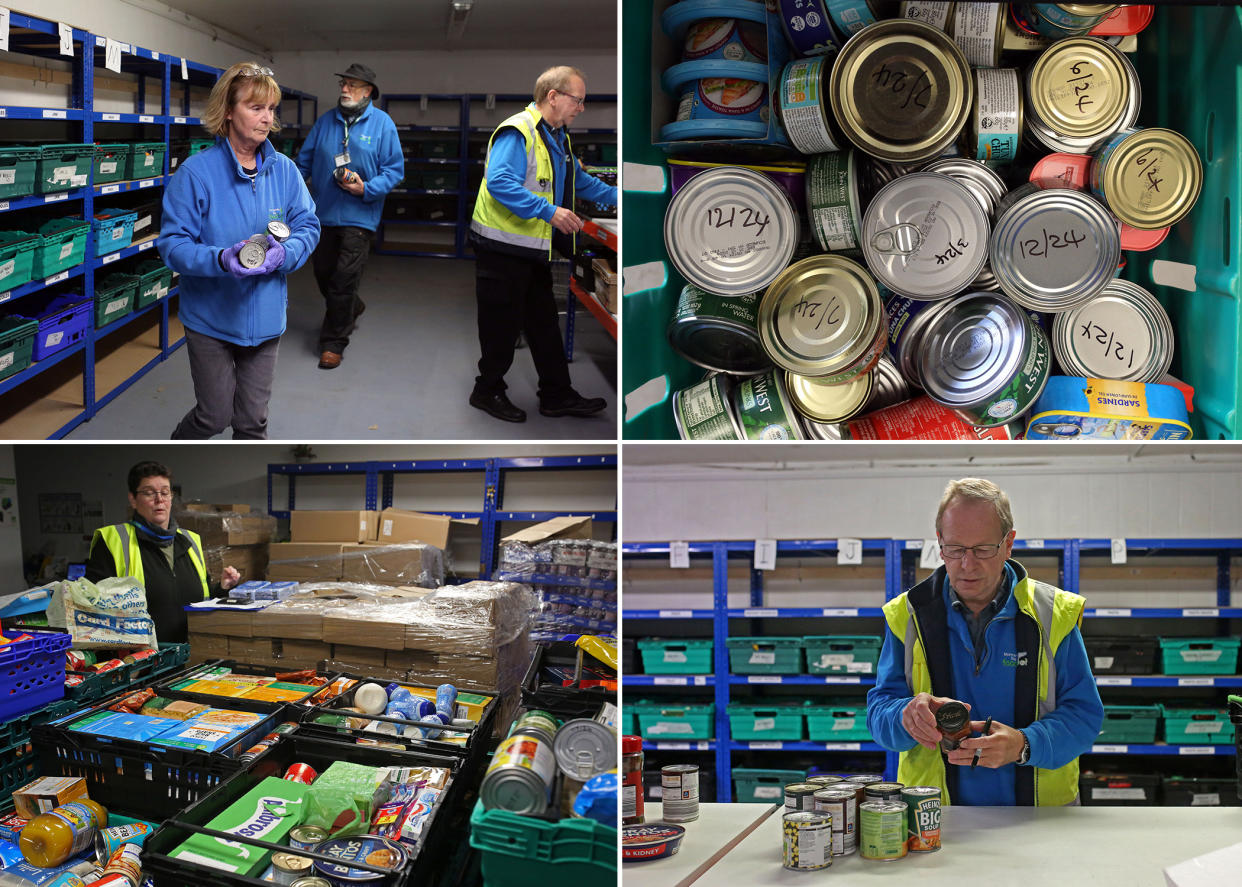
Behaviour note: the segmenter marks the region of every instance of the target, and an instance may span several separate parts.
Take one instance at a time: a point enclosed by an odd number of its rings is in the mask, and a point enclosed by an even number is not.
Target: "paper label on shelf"
[[[692,610],[659,610],[658,614],[660,618],[692,618]]]
[[[1190,734],[1213,734],[1221,732],[1225,726],[1225,722],[1219,721],[1192,721],[1185,726],[1185,733]]]
[[[860,678],[855,676],[844,676],[836,675],[834,676],[826,676],[823,681],[827,684],[856,684],[860,683]]]
[[[1131,617],[1131,608],[1097,608],[1094,614],[1098,617]]]
[[[15,183],[16,169],[8,169],[0,170],[0,185],[11,185]]]
[[[1191,806],[1221,806],[1221,797],[1219,793],[1193,793]]]
[[[1093,745],[1091,750],[1093,753],[1126,754],[1128,751],[1128,745]]]
[[[116,172],[117,166],[116,161],[104,161],[100,163],[100,172],[103,174],[111,174]]]
[[[854,538],[837,538],[837,564],[842,565],[858,565],[862,563],[862,540]]]
[[[0,51],[8,51],[9,47],[9,17],[10,11],[6,8],[0,7]]]
[[[769,618],[777,616],[777,610],[768,608],[748,608],[744,610],[744,616],[750,618]]]
[[[4,201],[0,203],[0,212],[7,211],[9,210],[9,201]],[[0,116],[4,116],[1,113]]]
[[[74,244],[72,241],[62,244],[59,254],[59,260],[63,260],[69,256],[72,252]]]
[[[120,254],[118,251],[117,253],[113,253],[103,257],[101,260],[101,264],[108,264],[115,261],[120,258]]]
[[[779,741],[752,741],[747,743],[748,747],[753,750],[781,750],[785,745]]]
[[[139,123],[154,123],[154,115],[139,115]]]
[[[151,55],[152,59],[158,61],[160,58],[160,53],[156,51],[151,51]]]
[[[687,742],[657,742],[655,744],[657,749],[664,750],[688,750],[691,748],[691,744]]]
[[[110,38],[105,38],[105,68],[117,73],[121,73],[121,45]]]
[[[848,718],[833,718],[832,731],[844,731],[854,729],[857,719],[853,717]]]
[[[935,570],[944,563],[940,554],[939,545],[937,539],[924,539],[921,544],[920,563],[920,568]]]
[[[1044,540],[1040,539],[1031,539],[1029,540],[1025,540],[1025,544],[1028,549],[1042,549],[1046,546]]]
[[[49,334],[45,339],[45,346],[48,347],[59,345],[63,339],[64,335],[64,331],[59,331]]]
[[[1218,662],[1222,655],[1223,651],[1218,649],[1208,649],[1204,650],[1181,650],[1181,657],[1184,662],[1207,663],[1211,663]]]
[[[155,240],[149,240],[142,243],[138,244],[138,249],[140,252],[152,248],[155,244]]]
[[[783,787],[779,786],[770,786],[760,785],[755,787],[753,797],[765,799],[778,799],[782,797],[783,791]]]
[[[187,59],[183,57],[180,60],[181,80],[188,80],[188,74]]]
[[[666,663],[685,663],[688,661],[685,651],[665,650],[663,653],[663,661]]]
[[[1111,668],[1115,660],[1115,657],[1109,656],[1097,656],[1093,658],[1093,668],[1096,669],[1102,670]]]
[[[670,568],[689,568],[689,545],[685,542],[670,542],[669,548]]]
[[[15,269],[15,259],[11,259],[3,263],[0,263],[0,281],[12,274]]]
[[[10,300],[12,294],[11,291],[6,291],[0,294],[0,303],[6,302]]]
[[[52,194],[45,196],[44,200],[45,204],[56,202],[67,201],[69,194],[61,192],[63,193]]]
[[[1127,559],[1126,539],[1113,538],[1110,543],[1111,564],[1125,564]]]
[[[755,732],[773,730],[776,728],[776,722],[775,718],[756,718],[752,728]]]
[[[156,179],[147,179],[140,181],[138,187],[141,188],[145,188],[152,187],[155,183]]]
[[[679,722],[669,722],[659,721],[649,728],[648,732],[651,734],[684,734],[693,732],[693,727],[689,723]]]
[[[1128,788],[1092,788],[1091,793],[1092,800],[1142,800],[1146,799],[1145,790],[1141,787],[1132,787]]]
[[[44,280],[45,285],[51,285],[68,279],[69,275],[69,271],[63,271]],[[65,256],[62,249],[62,260]]]
[[[771,665],[775,664],[775,651],[752,651],[749,658],[748,663],[756,665]]]
[[[15,353],[11,351],[0,357],[0,369],[6,369],[14,363],[15,357]]]
[[[778,684],[782,683],[782,678],[779,676],[757,676],[753,675],[747,677],[747,683],[752,684]]]
[[[136,233],[144,229],[152,224],[152,218],[148,216],[134,223],[134,232]]]
[[[860,750],[861,746],[860,742],[846,742],[834,743],[830,742],[825,744],[825,749],[829,751],[855,751]]]
[[[174,117],[172,121],[176,124],[184,124],[188,121],[186,117]],[[172,165],[175,166],[175,159]]]
[[[706,676],[693,676],[692,683],[697,686],[705,686],[707,682]]]
[[[688,680],[683,677],[655,677],[653,680],[654,685],[661,686],[685,686]]]
[[[120,191],[120,186],[116,184],[109,185],[102,186],[100,193],[103,194],[107,194],[116,193]]]
[[[66,110],[52,109],[44,109],[41,116],[45,119],[67,119],[67,114]]]
[[[1184,617],[1217,617],[1221,614],[1218,608],[1183,608],[1182,612]]]
[[[120,113],[103,113],[100,118],[104,121],[120,121]]]
[[[776,557],[776,539],[756,539],[754,545],[754,569],[759,570],[774,570]]]
[[[822,616],[833,616],[854,617],[858,616],[858,608],[826,608],[821,610]]]
[[[58,22],[59,46],[59,51],[61,55],[73,57],[73,29],[71,25]]]
[[[1101,676],[1096,678],[1097,685],[1104,686],[1129,686],[1133,684],[1129,677],[1111,677]]]
[[[1205,745],[1203,746],[1181,746],[1179,749],[1179,755],[1215,755],[1215,747],[1211,745]]]

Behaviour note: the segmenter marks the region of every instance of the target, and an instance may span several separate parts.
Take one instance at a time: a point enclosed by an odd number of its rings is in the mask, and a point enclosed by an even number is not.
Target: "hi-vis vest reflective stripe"
[[[128,523],[101,527],[95,531],[95,538],[102,538],[113,558],[118,577],[130,576],[145,586],[144,571],[136,533]],[[183,529],[178,529],[177,533],[186,537],[190,544],[190,557],[202,584],[204,600],[210,596],[209,585],[201,544],[201,540],[197,533]]]
[[[483,238],[552,256],[552,224],[539,218],[524,219],[515,215],[489,194],[486,177],[480,187],[473,214],[471,229]],[[500,124],[489,139],[488,163],[492,146],[497,134],[507,127],[513,127],[523,134],[526,144],[527,163],[523,185],[529,191],[555,205],[554,170],[549,150],[536,129],[542,117],[533,103]],[[572,198],[573,179],[572,167],[566,184]],[[572,158],[572,149],[566,134],[566,148],[568,155]]]
[[[1020,611],[1033,619],[1038,628],[1038,676],[1036,709],[1031,720],[1035,720],[1056,709],[1056,674],[1054,658],[1057,649],[1074,627],[1080,624],[1085,600],[1081,597],[1024,576],[1015,585],[1013,593]],[[932,691],[931,677],[919,625],[907,592],[887,603],[883,609],[889,629],[905,643],[905,678],[913,694]],[[942,787],[941,804],[950,804],[944,760],[939,749],[929,749],[917,744],[913,749],[900,754],[897,780],[906,785],[936,785]],[[1078,795],[1079,764],[1076,758],[1068,764],[1055,770],[1034,768],[1034,805],[1055,806],[1072,803]]]

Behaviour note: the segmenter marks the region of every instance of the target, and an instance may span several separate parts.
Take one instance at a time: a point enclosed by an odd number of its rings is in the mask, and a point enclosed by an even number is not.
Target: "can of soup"
[[[861,804],[859,808],[860,830],[860,855],[865,859],[883,861],[893,861],[904,857],[908,853],[906,827],[907,804],[900,801],[869,801]]]
[[[933,786],[911,786],[901,789],[901,800],[907,804],[907,847],[910,852],[934,852],[941,848],[941,789]]]

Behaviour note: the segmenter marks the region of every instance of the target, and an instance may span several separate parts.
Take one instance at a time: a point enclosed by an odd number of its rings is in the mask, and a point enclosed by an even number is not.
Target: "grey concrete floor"
[[[368,261],[360,294],[368,306],[337,370],[318,370],[317,336],[324,306],[308,264],[289,278],[288,327],[281,344],[270,410],[269,437],[278,440],[362,440],[401,439],[512,440],[549,439],[616,440],[616,343],[585,309],[578,308],[571,374],[575,388],[585,397],[602,396],[610,403],[604,412],[592,418],[548,418],[538,415],[536,374],[528,350],[521,348],[506,379],[511,400],[529,413],[526,423],[501,422],[468,405],[478,358],[473,261],[374,255]],[[73,430],[68,439],[146,439],[166,437],[194,401],[185,347],[134,384],[94,418]],[[162,417],[162,426],[153,430],[151,417]]]

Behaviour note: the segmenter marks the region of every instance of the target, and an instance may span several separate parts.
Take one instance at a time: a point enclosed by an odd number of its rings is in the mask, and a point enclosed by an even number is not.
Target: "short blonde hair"
[[[935,526],[938,536],[941,531],[942,516],[946,509],[956,501],[986,502],[992,506],[1001,524],[1003,535],[1007,536],[1013,528],[1013,519],[1009,499],[1001,489],[989,480],[977,478],[965,478],[952,481],[946,486],[936,515]]]
[[[585,82],[585,75],[578,69],[571,66],[555,66],[544,71],[536,81],[533,96],[536,104],[542,103],[546,98],[549,92],[553,90],[564,93],[569,91],[572,77],[577,77]]]
[[[281,89],[270,70],[257,62],[243,62],[234,65],[224,72],[213,86],[202,121],[208,132],[214,136],[228,136],[228,115],[235,103],[258,95],[264,101],[280,101]],[[274,117],[271,132],[278,132],[280,128],[279,119]]]

